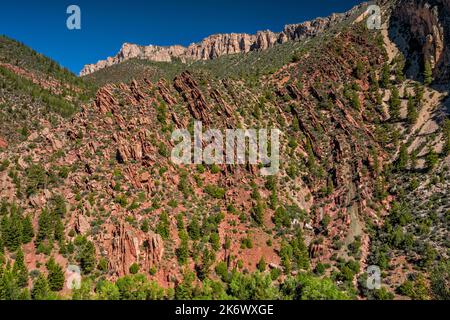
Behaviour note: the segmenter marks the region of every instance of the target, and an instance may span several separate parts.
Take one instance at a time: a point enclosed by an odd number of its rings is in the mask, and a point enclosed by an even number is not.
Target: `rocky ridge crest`
[[[80,76],[85,76],[107,67],[112,66],[133,58],[144,59],[159,62],[170,62],[174,59],[180,59],[182,62],[214,59],[224,55],[232,54],[245,53],[257,50],[265,50],[274,46],[280,44],[290,41],[300,41],[315,36],[320,33],[325,31],[335,24],[340,22],[348,18],[362,7],[358,6],[343,14],[333,14],[324,18],[319,18],[301,23],[286,25],[282,31],[277,33],[269,30],[263,31],[259,31],[254,35],[243,33],[217,34],[209,36],[198,43],[193,43],[187,47],[176,45],[164,47],[152,45],[146,46],[141,46],[136,44],[124,43],[115,57],[109,57],[94,64],[88,64],[80,71]]]

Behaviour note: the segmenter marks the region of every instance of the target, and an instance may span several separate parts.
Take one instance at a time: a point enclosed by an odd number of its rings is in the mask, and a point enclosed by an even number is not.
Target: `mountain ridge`
[[[151,45],[145,46],[129,43],[124,43],[119,51],[114,57],[110,57],[93,64],[87,64],[80,72],[80,76],[86,76],[104,68],[112,66],[128,60],[134,58],[146,59],[150,61],[161,62],[171,62],[179,58],[182,62],[214,59],[221,56],[231,54],[246,53],[258,50],[265,50],[279,44],[285,43],[289,41],[298,41],[312,37],[328,29],[333,25],[343,21],[362,9],[366,4],[363,3],[354,7],[350,10],[341,14],[334,13],[329,16],[324,18],[320,17],[312,20],[296,24],[287,24],[281,32],[274,32],[270,30],[258,31],[254,34],[238,33],[212,34],[201,41],[197,43],[193,43],[186,47],[179,45],[163,46]]]

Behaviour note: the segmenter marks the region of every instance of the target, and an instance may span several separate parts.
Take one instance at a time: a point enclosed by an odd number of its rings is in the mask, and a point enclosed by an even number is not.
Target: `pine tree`
[[[64,226],[62,222],[61,217],[58,215],[55,216],[54,227],[54,236],[55,240],[60,241],[60,242],[64,240]]]
[[[285,240],[283,240],[281,244],[280,251],[280,253],[281,263],[284,268],[286,274],[290,273],[292,269],[291,261],[292,253],[292,248],[290,244]]]
[[[178,261],[180,265],[184,265],[187,263],[189,255],[189,249],[188,236],[187,234],[184,230],[180,232],[179,236],[181,240],[180,246],[177,250],[177,255]]]
[[[396,68],[395,73],[396,71],[396,77],[397,83],[400,83],[404,81],[404,77],[405,59],[402,53],[396,58]]]
[[[3,241],[7,248],[11,251],[16,251],[21,244],[22,240],[22,225],[19,217],[17,213],[11,213],[10,217],[5,216],[2,218],[1,227]]]
[[[400,148],[399,159],[398,157],[397,168],[398,170],[402,171],[406,169],[408,162],[408,157],[409,157],[407,148],[406,144],[402,144]]]
[[[400,116],[400,106],[401,102],[399,96],[399,92],[397,88],[395,87],[393,87],[390,102],[390,114],[391,118],[396,119]]]
[[[18,285],[21,287],[26,287],[28,284],[28,270],[25,264],[24,259],[24,254],[21,248],[19,248],[17,252],[16,257],[13,268],[13,271],[16,276]]]
[[[413,125],[416,123],[418,116],[418,114],[415,101],[413,97],[410,95],[408,98],[407,113],[408,124]]]
[[[381,84],[383,88],[388,88],[388,87],[390,83],[390,69],[388,64],[384,64],[381,73]]]
[[[423,99],[425,91],[423,86],[418,83],[416,83],[414,87],[415,97],[416,104],[419,108]]]
[[[426,157],[426,163],[428,170],[433,170],[434,168],[437,164],[439,160],[439,157],[437,153],[431,148],[430,149],[430,150]]]
[[[443,129],[444,141],[444,145],[443,149],[444,155],[449,155],[450,153],[450,119],[446,119],[444,122]]]
[[[259,261],[257,265],[257,267],[260,272],[264,272],[265,271],[267,266],[264,256],[262,256]]]
[[[369,78],[370,84],[370,91],[374,92],[378,92],[379,88],[379,82],[374,71],[372,70],[371,70]]]
[[[17,282],[17,278],[12,269],[8,264],[5,269],[0,269],[0,300],[18,300],[20,293],[20,288]]]
[[[33,300],[46,300],[48,297],[50,292],[48,283],[46,278],[41,274],[40,274],[38,278],[35,281],[31,292],[31,296]]]
[[[433,73],[430,61],[428,59],[426,62],[425,60],[424,73],[424,84],[428,86],[429,85],[433,82]]]
[[[358,61],[356,65],[355,72],[355,76],[359,79],[361,80],[364,76],[364,64],[360,61]]]
[[[95,247],[91,241],[87,241],[83,247],[80,253],[80,265],[82,269],[85,274],[88,274],[94,270],[96,262],[95,251]]]
[[[315,157],[312,146],[311,141],[308,139],[306,147],[308,156],[308,168],[312,171],[316,168]]]
[[[65,279],[64,273],[62,267],[57,263],[56,262],[52,256],[47,263],[46,265],[48,272],[48,277],[47,277],[50,290],[55,291],[60,291],[62,290],[64,285]]]
[[[37,236],[36,237],[36,247],[51,236],[52,232],[52,218],[50,213],[47,209],[43,209],[39,217],[38,224],[39,227]]]
[[[0,231],[0,256],[4,254],[4,245],[3,238]]]
[[[351,101],[353,108],[354,108],[359,111],[361,108],[361,103],[360,101],[358,92],[354,91],[353,92],[351,97]]]
[[[329,174],[327,181],[327,195],[331,195],[334,191],[334,186],[333,177],[330,175]]]
[[[293,242],[292,244],[293,250],[293,255],[296,260],[297,266],[299,269],[308,270],[310,266],[308,249],[304,242],[303,234],[302,234],[301,230],[299,230],[296,237]]]
[[[67,206],[64,197],[60,195],[56,195],[52,200],[51,202],[52,202],[53,213],[61,218],[65,215],[67,211]]]
[[[28,214],[24,220],[23,219],[22,226],[22,243],[25,244],[30,243],[34,237],[34,231],[32,223],[31,218]]]
[[[264,206],[261,200],[257,200],[255,205],[253,209],[253,216],[256,223],[261,226],[262,225],[264,224]]]
[[[162,212],[164,213],[161,213],[159,221],[156,228],[156,231],[162,238],[167,240],[169,237],[169,230],[170,226],[169,219],[167,212]]]
[[[141,226],[141,230],[146,233],[149,232],[149,224],[148,219],[144,219],[144,220]]]
[[[198,218],[197,216],[194,216],[191,222],[188,227],[188,232],[191,239],[195,241],[200,239],[200,228]]]

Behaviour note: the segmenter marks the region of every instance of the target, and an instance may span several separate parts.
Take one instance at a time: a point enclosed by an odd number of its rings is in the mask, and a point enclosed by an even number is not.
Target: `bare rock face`
[[[96,96],[95,105],[101,113],[106,113],[111,111],[116,104],[117,106],[117,102],[113,96],[112,90],[114,89],[112,85],[108,85],[103,87],[98,91]]]
[[[177,91],[183,96],[184,100],[188,103],[188,107],[189,111],[193,117],[197,120],[201,121],[206,124],[211,124],[210,112],[210,108],[205,99],[199,88],[197,83],[188,71],[185,71],[179,76],[175,78],[174,82],[174,86]]]
[[[8,144],[1,136],[0,138],[0,149],[2,149],[7,148]]]
[[[84,76],[127,60],[135,58],[161,62],[171,62],[173,58],[177,58],[184,62],[191,60],[208,60],[217,58],[221,56],[231,54],[246,53],[256,50],[265,50],[275,45],[289,41],[297,41],[312,37],[324,31],[329,28],[334,24],[339,22],[352,15],[355,11],[360,9],[360,5],[344,14],[334,14],[326,18],[320,18],[302,23],[287,25],[282,32],[276,33],[269,30],[265,31],[260,31],[253,35],[242,33],[221,34],[211,35],[198,43],[194,43],[186,47],[177,45],[165,47],[151,45],[147,46],[140,46],[135,44],[125,43],[116,56],[107,58],[94,64],[86,65],[80,73],[80,76]]]
[[[162,238],[157,234],[151,232],[144,234],[123,223],[118,225],[113,232],[111,244],[109,252],[110,254],[110,269],[118,276],[122,276],[129,273],[129,267],[134,263],[138,263],[143,269],[147,270],[161,262],[164,252],[164,247]]]
[[[424,61],[429,61],[433,69],[435,80],[442,82],[450,80],[450,73],[449,69],[450,63],[450,47],[448,41],[450,34],[450,23],[448,18],[450,15],[450,0],[400,0],[393,12],[393,17],[407,33],[405,36],[409,43],[408,44],[410,48],[419,48],[420,55],[418,61],[423,65]]]
[[[79,234],[85,234],[90,230],[90,226],[89,222],[85,216],[81,214],[77,216],[75,228],[76,230]]]
[[[135,58],[145,59],[160,62],[171,62],[173,57],[179,57],[183,55],[186,49],[184,47],[175,45],[176,46],[163,47],[150,45],[148,46],[141,46],[134,44],[125,43],[115,57],[109,57],[105,60],[101,60],[95,64],[86,65],[80,73],[80,76],[84,76],[104,68],[109,67],[127,60]]]

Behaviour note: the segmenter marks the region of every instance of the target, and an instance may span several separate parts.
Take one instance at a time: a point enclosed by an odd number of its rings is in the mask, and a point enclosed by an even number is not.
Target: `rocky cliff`
[[[288,41],[297,41],[312,37],[326,30],[336,23],[342,21],[361,9],[360,5],[344,14],[334,14],[325,18],[319,18],[298,24],[294,24],[286,25],[282,32],[275,33],[269,30],[264,31],[260,31],[253,35],[242,33],[218,34],[210,36],[198,43],[194,43],[186,47],[177,45],[165,47],[151,45],[147,46],[140,46],[135,44],[125,43],[116,56],[107,58],[94,64],[89,64],[84,67],[80,73],[80,76],[85,76],[99,70],[122,62],[133,58],[146,59],[151,61],[164,62],[170,62],[173,58],[177,58],[184,62],[191,60],[207,60],[230,54],[245,53],[256,50],[265,50],[277,44],[284,43]]]
[[[450,0],[399,0],[392,13],[391,25],[398,28],[399,33],[404,40],[403,49],[406,59],[410,61],[417,61],[420,70],[426,61],[430,62],[433,69],[434,77],[438,82],[447,82],[450,78],[450,51],[448,39],[450,38]]]

